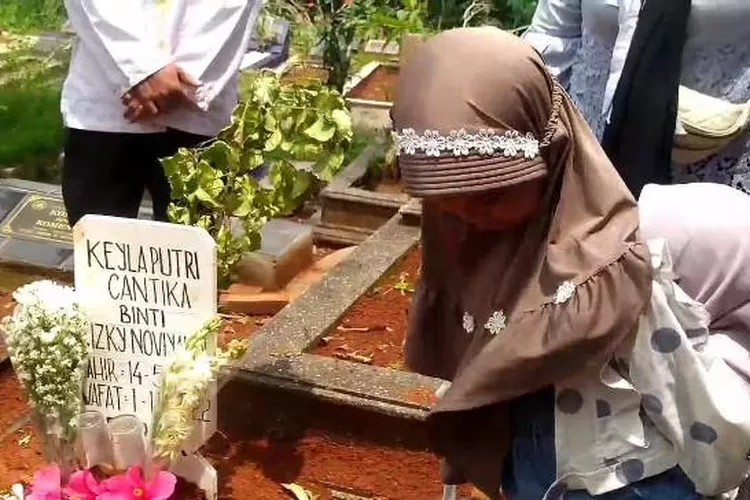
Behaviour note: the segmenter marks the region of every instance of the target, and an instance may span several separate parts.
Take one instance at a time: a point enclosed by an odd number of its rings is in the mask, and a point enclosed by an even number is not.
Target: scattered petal
[[[309,492],[299,485],[295,484],[282,484],[281,486],[286,490],[293,494],[296,500],[312,500]]]

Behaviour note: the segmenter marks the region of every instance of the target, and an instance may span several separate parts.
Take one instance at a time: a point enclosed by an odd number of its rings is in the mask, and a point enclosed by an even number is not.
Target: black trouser
[[[137,217],[144,193],[147,189],[152,199],[154,220],[167,221],[167,208],[171,200],[169,184],[159,160],[174,155],[180,147],[193,147],[209,139],[205,137],[171,129],[165,132],[144,134],[100,132],[75,129],[66,129],[62,178],[62,193],[71,228],[85,214],[94,214],[133,218]]]

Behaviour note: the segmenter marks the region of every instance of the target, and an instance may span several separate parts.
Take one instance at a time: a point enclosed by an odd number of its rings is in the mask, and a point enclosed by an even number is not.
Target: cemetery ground
[[[330,22],[345,11],[325,12],[326,1],[288,9],[292,2],[269,0],[265,6],[275,28],[259,30],[247,59],[276,62],[250,66],[240,79],[241,104],[251,102],[267,116],[300,124],[283,138],[295,150],[316,152],[304,158],[288,158],[287,147],[268,152],[270,131],[251,120],[244,125],[262,135],[261,146],[244,140],[234,144],[229,133],[219,138],[238,156],[254,149],[263,167],[236,173],[229,162],[220,162],[220,147],[205,157],[226,188],[211,200],[209,214],[222,225],[242,212],[234,202],[244,193],[231,191],[234,177],[250,176],[261,184],[269,179],[267,163],[282,156],[285,175],[271,182],[269,199],[279,199],[273,218],[300,223],[307,228],[264,255],[267,233],[247,223],[235,242],[261,240],[259,267],[290,268],[287,257],[306,245],[313,249],[281,289],[258,284],[268,277],[256,272],[251,282],[228,273],[206,312],[218,304],[222,324],[217,339],[220,348],[236,340],[246,344],[247,354],[225,370],[218,383],[216,431],[200,450],[218,472],[218,498],[242,500],[428,500],[442,497],[438,460],[428,451],[424,420],[443,381],[410,373],[403,364],[403,347],[407,315],[419,274],[419,205],[400,188],[389,133],[389,113],[405,42],[468,20],[459,14],[474,2],[441,2],[441,12],[426,12],[421,2],[371,3],[380,16],[372,16],[366,1],[352,3],[366,11],[336,19],[357,26],[358,39],[346,41],[351,50],[325,50],[341,41],[336,33],[320,30],[313,17]],[[0,121],[4,140],[0,144],[0,309],[0,317],[13,313],[12,291],[23,284],[48,277],[71,285],[73,268],[81,269],[60,197],[58,157],[62,139],[59,98],[70,49],[69,37],[61,32],[64,13],[61,0],[0,0]],[[0,492],[30,477],[45,464],[39,431],[32,424],[27,399],[4,352],[0,350],[0,415]],[[184,201],[194,193],[185,191],[176,197],[182,224],[197,224]],[[191,156],[170,164],[177,181],[191,176]],[[288,108],[314,111],[289,113],[264,97],[268,91],[295,104]],[[182,482],[173,499],[203,498],[202,493]],[[39,35],[31,49],[6,49],[28,34]],[[348,68],[345,82],[329,78],[333,68]],[[459,500],[482,498],[466,487],[458,491]],[[258,78],[259,67],[272,68],[276,80]],[[497,0],[493,12],[506,12],[505,0]],[[139,218],[150,219],[150,208],[146,202]],[[384,29],[380,20],[402,20]],[[252,210],[266,214],[270,206],[258,205]],[[526,21],[530,14],[530,1],[523,1]],[[516,14],[501,22],[520,24]],[[311,105],[318,97],[326,106]]]
[[[266,386],[248,385],[231,378],[219,394],[218,431],[202,450],[202,454],[213,464],[219,474],[219,499],[284,499],[292,497],[282,485],[297,484],[307,490],[313,498],[350,500],[369,499],[418,500],[439,497],[443,489],[438,476],[439,463],[427,449],[425,432],[418,420],[401,418]],[[4,363],[0,372],[0,489],[22,480],[28,480],[44,463],[38,436],[30,421],[26,400],[9,363]],[[381,280],[370,296],[399,297],[407,307],[411,289],[405,283],[404,268],[416,273],[418,264],[412,253]],[[219,342],[224,345],[233,339],[249,339],[271,321],[270,316],[225,315]],[[23,282],[43,277],[7,269],[0,284],[0,316],[12,313],[13,304],[10,292]],[[429,391],[415,391],[404,397],[422,405],[431,403]],[[394,338],[388,356],[400,360],[401,341]],[[378,330],[379,317],[369,328],[380,341],[382,347],[384,330]],[[352,358],[350,349],[339,344],[342,359],[369,362]],[[354,340],[351,347],[365,353],[369,351]],[[203,498],[192,494],[183,496],[179,491],[175,498]],[[462,491],[462,498],[469,498],[469,491]],[[316,259],[331,253],[323,250]]]

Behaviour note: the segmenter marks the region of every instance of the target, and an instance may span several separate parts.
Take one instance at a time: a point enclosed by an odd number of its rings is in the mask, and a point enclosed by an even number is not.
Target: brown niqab
[[[414,129],[418,134],[431,129],[446,137],[461,129],[473,134],[489,129],[499,135],[511,130],[537,137],[543,146],[536,156],[473,153],[465,156],[442,153],[439,158],[402,152],[399,163],[408,191],[424,198],[422,281],[414,305],[407,345],[407,363],[420,372],[454,381],[428,418],[434,449],[460,475],[496,499],[509,438],[507,401],[570,378],[598,372],[620,347],[627,346],[650,295],[651,275],[647,249],[639,240],[637,206],[577,110],[550,77],[537,53],[519,38],[493,28],[469,28],[445,32],[427,41],[401,71],[393,115],[395,131]],[[544,176],[548,185],[538,216],[529,224],[503,232],[482,232],[436,209],[430,202],[435,196],[497,190],[498,195],[515,184]],[[506,321],[503,329],[494,336],[484,325],[494,312],[502,312]],[[572,296],[555,297],[562,284],[576,286]],[[468,314],[475,322],[470,329],[462,320]]]

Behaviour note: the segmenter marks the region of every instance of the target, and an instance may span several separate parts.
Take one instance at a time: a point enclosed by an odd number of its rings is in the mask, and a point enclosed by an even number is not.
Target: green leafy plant
[[[393,5],[383,2],[368,6],[368,12],[363,16],[362,21],[358,34],[361,39],[381,38],[387,43],[398,40],[402,36],[406,34],[423,34],[431,31],[425,22],[427,15],[427,4],[425,0],[401,0]]]
[[[232,282],[244,253],[258,249],[260,245],[260,230],[268,218],[292,213],[319,183],[328,182],[341,168],[352,137],[351,117],[340,94],[319,84],[295,85],[281,85],[276,75],[264,71],[244,80],[246,98],[236,109],[231,124],[210,143],[194,149],[181,149],[175,156],[163,160],[164,168],[172,187],[173,202],[168,210],[172,222],[203,227],[217,242],[220,287]],[[299,168],[301,161],[309,165],[308,169]]]
[[[61,27],[65,19],[65,8],[62,0],[2,0],[0,4],[0,30],[7,30],[18,33],[25,33],[43,30],[56,30]]]
[[[362,187],[366,189],[374,190],[380,182],[384,180],[391,181],[397,181],[400,179],[397,162],[397,149],[391,135],[389,134],[380,134],[372,138],[370,142],[375,142],[381,145],[382,151],[372,158],[368,164],[365,175],[358,184],[358,187]]]
[[[472,26],[486,24],[494,25],[514,31],[529,24],[537,4],[537,0],[428,0],[428,18],[430,23],[436,26],[439,30],[462,26]]]
[[[427,6],[424,0],[404,0],[397,2],[377,0],[318,0],[310,4],[311,18],[317,27],[318,41],[323,50],[323,64],[329,71],[327,84],[333,88],[342,91],[350,72],[355,45],[360,41],[375,37],[384,38],[386,42],[391,41],[406,33],[424,33],[427,29],[423,21]]]
[[[255,28],[255,34],[257,37],[259,47],[261,51],[267,50],[270,46],[274,44],[277,38],[274,31],[274,26],[275,18],[267,13],[262,12],[258,19]]]
[[[342,92],[350,71],[352,54],[358,30],[367,9],[373,1],[354,2],[350,0],[319,0],[313,4],[311,17],[317,28],[318,42],[322,45],[323,53],[323,64],[329,71],[327,84],[332,88]]]

